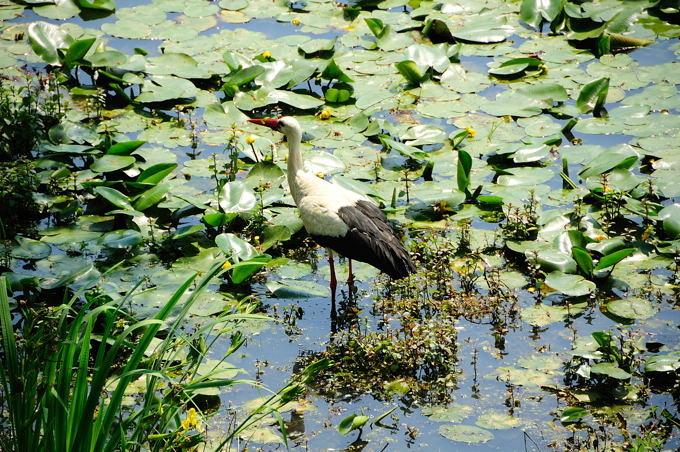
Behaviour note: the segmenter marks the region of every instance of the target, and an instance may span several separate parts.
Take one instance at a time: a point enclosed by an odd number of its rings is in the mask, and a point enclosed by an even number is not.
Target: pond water
[[[337,317],[332,315],[326,252],[305,241],[284,185],[260,189],[273,200],[262,207],[266,225],[287,227],[293,232],[265,252],[281,259],[239,286],[226,282],[210,289],[231,299],[250,294],[275,321],[245,326],[246,344],[229,362],[274,391],[315,358],[330,357],[335,364],[284,416],[291,450],[531,450],[620,450],[636,436],[651,442],[662,421],[649,409],[666,410],[677,423],[678,380],[674,373],[643,371],[652,356],[672,356],[670,367],[680,368],[678,285],[680,133],[677,17],[658,19],[651,6],[641,6],[629,23],[613,28],[614,14],[628,14],[611,2],[595,2],[601,10],[579,10],[584,17],[607,25],[607,34],[623,33],[649,43],[596,59],[590,42],[575,25],[554,35],[539,33],[520,19],[518,2],[415,1],[349,2],[365,8],[352,19],[352,10],[328,1],[290,2],[255,0],[192,2],[118,0],[116,11],[54,19],[60,12],[35,8],[3,22],[2,71],[12,77],[21,64],[42,71],[45,65],[24,42],[10,48],[11,37],[29,23],[72,24],[73,37],[99,36],[101,49],[114,49],[126,56],[128,93],[132,98],[147,90],[157,96],[128,107],[107,87],[111,104],[101,105],[101,124],[110,123],[115,141],[142,140],[140,171],[155,163],[177,163],[172,182],[143,218],[115,210],[97,192],[79,201],[84,214],[116,217],[114,229],[134,228],[146,236],[116,255],[98,242],[45,239],[62,233],[38,233],[64,263],[14,258],[9,272],[46,279],[76,258],[88,259],[99,270],[93,279],[75,277],[48,288],[90,286],[95,280],[112,293],[125,293],[142,275],[150,278],[151,293],[133,298],[137,316],[149,316],[189,272],[204,270],[231,250],[214,244],[217,233],[235,234],[257,248],[268,229],[250,229],[254,206],[237,213],[247,219],[201,232],[163,250],[173,257],[155,259],[154,229],[207,225],[205,214],[216,211],[217,163],[226,167],[234,140],[240,144],[238,183],[255,167],[252,152],[271,155],[273,142],[279,146],[274,162],[283,167],[286,148],[277,137],[245,124],[243,115],[294,114],[310,132],[305,149],[312,171],[362,181],[404,231],[405,241],[419,265],[419,273],[406,283],[392,283],[365,264],[355,263],[356,285],[339,284]],[[232,95],[200,71],[219,71],[229,52],[240,65],[267,65],[268,82],[236,83]],[[218,437],[236,411],[264,393],[245,385],[221,394],[221,405],[207,421],[209,438]],[[615,377],[613,370],[589,371],[607,363],[591,334],[609,330],[624,357],[631,358],[628,378]],[[77,185],[94,178],[117,184],[109,176],[122,169],[135,178],[139,173],[126,166],[99,171],[87,161],[69,166]],[[450,24],[448,32],[464,45],[434,45],[420,33],[427,20]],[[261,425],[247,450],[281,450],[276,425]],[[332,54],[341,71],[330,78],[297,62],[329,59]],[[363,431],[340,435],[337,426],[352,413],[370,417]],[[667,451],[680,448],[677,425],[664,429],[660,443]],[[61,144],[102,145],[92,135],[68,132]],[[394,64],[409,59],[428,76],[417,82]],[[193,80],[190,108],[179,108],[179,81]],[[344,89],[352,84],[350,101],[328,102],[329,88]],[[190,55],[195,62],[154,63],[153,58],[179,53]],[[385,349],[393,360],[413,365],[401,374],[385,364]],[[122,254],[125,264],[104,279],[99,274]],[[68,121],[84,124],[82,103],[76,103]],[[67,160],[60,154],[41,163],[50,170]],[[584,415],[565,420],[565,409],[585,406]],[[147,59],[145,69],[130,69],[134,53]],[[224,355],[230,344],[221,342],[209,352],[212,357]],[[171,76],[166,93],[153,89],[149,76],[159,85]],[[169,220],[177,211],[192,207],[200,211]],[[421,175],[428,161],[434,164],[430,181]],[[234,74],[224,69],[215,76],[223,81]],[[42,226],[70,226],[63,218]],[[489,28],[469,18],[486,16]],[[257,137],[251,151],[244,136]],[[347,277],[346,261],[340,260],[340,273]],[[285,62],[285,69],[273,69],[275,60]],[[606,89],[590,86],[606,78]],[[597,247],[620,239],[620,246]],[[81,71],[82,85],[93,79]],[[655,183],[647,197],[646,180]],[[614,263],[596,268],[609,257]]]

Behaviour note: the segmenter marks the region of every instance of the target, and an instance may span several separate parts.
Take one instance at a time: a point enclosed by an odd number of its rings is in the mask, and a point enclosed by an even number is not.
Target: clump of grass
[[[30,309],[20,301],[16,307],[21,313],[19,325],[15,331],[6,278],[0,276],[0,329],[2,333],[2,366],[0,370],[0,411],[7,414],[7,421],[0,424],[0,449],[7,452],[34,451],[146,450],[157,451],[191,447],[206,442],[203,414],[199,412],[199,397],[206,388],[224,388],[245,383],[260,386],[256,382],[224,376],[223,361],[246,341],[237,329],[242,320],[267,318],[253,313],[251,305],[242,304],[237,312],[228,313],[189,333],[182,331],[183,322],[199,294],[219,275],[243,264],[233,264],[227,271],[216,265],[199,280],[195,274],[181,285],[154,318],[137,322],[122,310],[130,294],[117,300],[95,294],[80,310],[73,309],[81,294],[77,293],[68,302],[51,311],[41,312]],[[276,410],[300,395],[306,383],[327,364],[323,362],[313,364],[290,383],[232,425],[219,448],[224,451],[235,437],[267,416],[276,415],[286,440],[284,424]],[[209,349],[224,334],[231,335],[230,346],[224,356],[206,366]],[[138,394],[134,406],[125,407],[123,401],[129,393]],[[170,315],[181,301],[183,307],[171,321]],[[203,339],[206,334],[211,339],[206,343]]]

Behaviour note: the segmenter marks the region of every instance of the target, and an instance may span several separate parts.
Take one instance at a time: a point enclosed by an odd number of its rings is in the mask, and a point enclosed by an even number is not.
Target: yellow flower
[[[249,135],[248,135],[245,140],[246,143],[250,145],[251,144],[255,142],[255,138],[253,136]]]
[[[594,239],[599,242],[600,241],[604,240],[608,237],[601,235],[597,235]]]
[[[300,25],[301,21],[297,18],[295,18],[291,21],[292,25],[296,26]]]
[[[653,225],[648,225],[645,229],[641,236],[642,240],[646,240],[650,238],[654,229]]]
[[[253,239],[256,245],[259,246],[260,244],[260,237],[258,236],[254,236]]]
[[[534,287],[530,287],[526,290],[530,293],[532,293],[536,291],[536,288]]]
[[[610,187],[606,185],[602,185],[601,187],[603,192],[606,193],[611,193],[613,191]]]
[[[474,138],[476,134],[476,130],[469,126],[468,125],[465,129],[468,133],[471,138]]]
[[[318,113],[318,117],[323,120],[325,120],[329,119],[332,115],[332,111],[329,109],[325,109]]]
[[[199,422],[196,417],[197,417],[196,411],[193,407],[188,410],[188,416],[183,422],[182,420],[181,426],[183,430],[189,430],[195,427],[199,427]]]
[[[316,176],[319,178],[323,179],[324,177],[324,173],[322,172],[318,172],[317,171]]]
[[[270,59],[271,57],[272,56],[270,51],[266,51],[262,53],[261,56],[266,59]]]
[[[223,269],[227,269],[232,266],[231,262],[227,261],[220,267]]]

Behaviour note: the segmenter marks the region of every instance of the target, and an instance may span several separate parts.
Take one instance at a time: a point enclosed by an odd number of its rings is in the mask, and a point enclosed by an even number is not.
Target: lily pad
[[[640,320],[649,318],[655,315],[658,310],[650,301],[642,298],[633,297],[611,301],[606,304],[607,310],[616,316],[628,319],[635,319]]]
[[[476,443],[485,443],[493,439],[494,435],[487,430],[475,426],[459,425],[443,425],[439,427],[439,433],[444,437],[453,441],[459,442],[463,442],[471,444]]]

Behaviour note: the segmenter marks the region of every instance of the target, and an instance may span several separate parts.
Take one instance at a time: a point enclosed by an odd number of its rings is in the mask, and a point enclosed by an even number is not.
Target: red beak
[[[278,130],[279,126],[279,120],[275,118],[271,118],[269,119],[248,119],[248,121],[255,124],[262,125],[266,126],[274,130]]]

